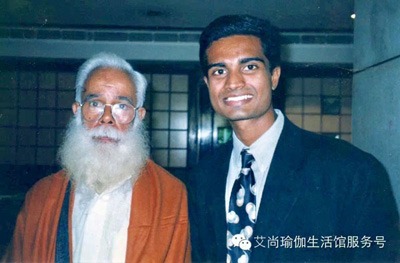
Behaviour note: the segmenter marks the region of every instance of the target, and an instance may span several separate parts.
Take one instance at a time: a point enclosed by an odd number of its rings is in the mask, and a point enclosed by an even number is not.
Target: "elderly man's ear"
[[[146,109],[143,107],[141,107],[137,109],[137,118],[138,116],[140,120],[143,120],[146,114]]]
[[[79,107],[80,107],[78,102],[74,102],[72,105],[72,109],[74,116],[77,112]]]

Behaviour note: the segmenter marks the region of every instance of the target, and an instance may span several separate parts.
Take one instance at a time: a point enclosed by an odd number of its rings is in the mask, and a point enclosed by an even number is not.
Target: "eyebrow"
[[[248,58],[244,58],[240,60],[240,64],[244,64],[252,61],[258,61],[264,64],[264,65],[266,64],[264,60],[262,58],[258,57],[250,57]]]
[[[94,98],[98,98],[100,96],[97,94],[89,94],[83,99],[83,103]]]
[[[207,70],[208,70],[213,67],[225,67],[225,63],[219,62],[221,63],[215,63],[207,65]]]
[[[264,60],[262,58],[258,57],[247,57],[249,58],[244,58],[239,60],[240,65],[241,64],[244,64],[253,61],[258,61],[264,64],[264,65],[266,64]],[[210,64],[207,66],[207,70],[208,70],[213,67],[226,67],[226,64],[222,62],[219,62]]]
[[[129,97],[123,96],[118,96],[117,98],[120,100],[126,101],[130,103],[133,107],[134,104],[133,102]]]

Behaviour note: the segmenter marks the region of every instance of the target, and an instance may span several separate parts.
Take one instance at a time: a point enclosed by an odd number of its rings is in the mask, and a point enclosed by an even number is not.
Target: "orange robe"
[[[126,262],[190,262],[190,244],[187,205],[187,196],[185,187],[181,182],[155,163],[149,160],[133,188],[127,245]],[[55,262],[55,250],[58,222],[67,185],[69,180],[64,171],[62,170],[57,173],[42,179],[34,185],[27,194],[23,207],[18,216],[12,241],[2,261],[6,262]],[[74,196],[72,188],[69,206],[69,217],[68,222],[70,258],[72,262],[72,242],[71,219]]]

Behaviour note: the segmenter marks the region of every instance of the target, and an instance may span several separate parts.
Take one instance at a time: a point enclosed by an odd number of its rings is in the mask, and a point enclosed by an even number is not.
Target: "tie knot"
[[[242,168],[250,168],[251,166],[251,164],[254,159],[253,155],[248,152],[247,149],[243,149],[241,152],[242,162]]]

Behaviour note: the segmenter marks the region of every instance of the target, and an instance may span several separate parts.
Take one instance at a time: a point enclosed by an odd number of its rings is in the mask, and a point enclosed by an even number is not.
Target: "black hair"
[[[204,76],[207,76],[208,65],[207,50],[213,42],[225,37],[236,35],[249,35],[257,37],[260,39],[264,55],[268,59],[270,67],[269,70],[272,71],[276,67],[280,65],[280,42],[278,29],[267,20],[248,15],[226,15],[218,18],[213,21],[205,28],[200,37],[199,43],[200,45],[199,55],[200,63]]]

